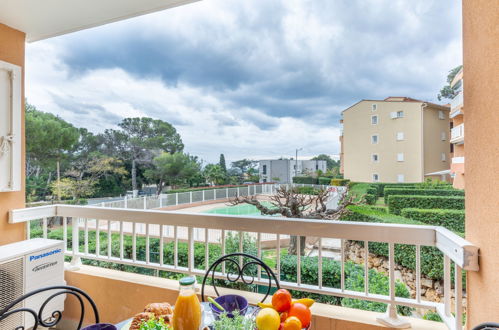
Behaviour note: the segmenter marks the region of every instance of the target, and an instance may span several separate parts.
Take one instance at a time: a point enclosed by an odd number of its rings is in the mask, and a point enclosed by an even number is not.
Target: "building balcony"
[[[464,98],[463,97],[463,92],[461,91],[451,100],[450,104],[451,110],[451,114],[459,110],[463,107]]]
[[[296,255],[296,268],[291,277],[281,273],[281,253],[276,253],[274,270],[279,278],[281,287],[305,292],[388,304],[387,314],[371,312],[323,304],[313,306],[313,329],[378,329],[408,322],[413,329],[462,329],[462,271],[478,272],[478,248],[454,233],[442,227],[321,220],[312,220],[270,217],[235,216],[211,214],[182,213],[167,211],[83,206],[53,205],[40,207],[11,210],[9,223],[26,223],[28,239],[32,221],[40,223],[40,236],[50,239],[52,230],[47,224],[47,218],[59,217],[58,231],[62,229],[61,239],[65,242],[65,255],[72,260],[66,272],[66,282],[90,293],[105,316],[103,321],[115,323],[128,318],[142,309],[145,304],[154,301],[175,301],[178,282],[161,278],[81,265],[81,260],[110,265],[117,269],[133,266],[153,272],[163,271],[204,276],[210,256],[232,252],[227,250],[229,236],[235,238],[240,243],[229,245],[239,252],[245,252],[245,237],[249,237],[254,246],[255,256],[264,257],[264,244],[280,251],[291,236],[305,236],[312,245],[315,257]],[[346,265],[349,258],[348,241],[360,241],[366,246],[374,242],[386,243],[388,254],[388,278],[389,292],[385,294],[373,294],[368,280],[364,281],[363,290],[357,291],[347,287]],[[421,255],[423,247],[434,247],[443,254],[443,298],[441,302],[424,300],[421,268],[422,260]],[[398,280],[394,254],[399,244],[414,246],[415,255],[415,290],[409,299],[396,296],[395,289]],[[398,317],[396,306],[405,306],[417,309],[432,310],[439,314],[444,323],[437,323],[410,317]],[[331,287],[331,273],[322,271],[325,260],[333,258],[339,265],[339,287]],[[317,258],[317,275],[312,282],[305,277],[304,266],[310,264],[309,258]],[[359,267],[364,270],[364,279],[368,279],[370,269],[368,248],[364,250]],[[77,306],[76,302],[67,299],[65,314],[71,316]],[[331,257],[331,251],[325,247],[333,240],[338,242],[337,257]],[[268,281],[259,271],[252,280],[254,284],[266,285]],[[225,280],[229,276],[223,267],[214,277]],[[254,304],[260,296],[255,293],[244,293]],[[197,253],[201,244],[204,258],[201,263]],[[124,242],[132,242],[132,247],[126,247]],[[456,277],[451,277],[451,267]],[[300,251],[300,239],[296,249]],[[149,204],[145,200],[144,209]]]
[[[451,137],[450,142],[454,144],[463,144],[464,142],[464,123],[463,123],[451,129]]]

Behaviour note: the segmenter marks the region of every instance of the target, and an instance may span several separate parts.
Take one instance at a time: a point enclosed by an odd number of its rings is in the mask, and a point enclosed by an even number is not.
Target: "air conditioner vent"
[[[24,287],[24,268],[23,270],[24,261],[22,257],[15,259],[0,264],[0,310],[4,309],[9,304],[16,299],[23,295]],[[0,322],[0,329],[5,330],[12,330],[23,324],[23,313],[16,313],[1,321]],[[22,307],[22,302],[12,308],[14,309]]]

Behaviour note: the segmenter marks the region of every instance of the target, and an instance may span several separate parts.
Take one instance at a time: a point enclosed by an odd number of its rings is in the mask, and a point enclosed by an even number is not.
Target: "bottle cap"
[[[183,277],[179,282],[181,286],[185,286],[192,285],[195,283],[195,277],[191,276],[187,277]]]

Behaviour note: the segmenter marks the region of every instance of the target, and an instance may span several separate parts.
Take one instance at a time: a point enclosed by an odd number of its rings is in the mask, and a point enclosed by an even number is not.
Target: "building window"
[[[371,138],[371,143],[373,144],[377,144],[378,142],[378,135],[372,135]]]
[[[404,174],[398,174],[397,177],[397,182],[399,183],[403,183],[405,179],[404,176]]]
[[[440,117],[438,118],[442,120],[445,119],[445,116],[443,111],[441,110],[439,110],[438,115]]]
[[[377,109],[377,104],[372,104],[372,111],[376,111]]]
[[[317,163],[315,167],[316,167],[316,170],[319,170],[319,165]]]
[[[397,111],[397,118],[403,118],[404,116],[404,112],[402,111]]]
[[[263,175],[266,175],[267,173],[267,165],[263,165],[262,172]]]
[[[397,141],[403,141],[404,139],[404,132],[397,132],[397,133],[396,137]]]
[[[404,153],[398,153],[397,156],[397,161],[399,162],[403,162],[404,160]]]
[[[373,174],[372,176],[373,182],[378,182],[379,180],[379,175],[377,174]]]
[[[441,139],[442,141],[446,141],[446,132],[442,131],[441,134]]]
[[[371,115],[371,121],[372,125],[377,125],[378,123],[378,117],[377,115],[373,115],[372,117]]]
[[[374,162],[378,162],[379,159],[378,154],[372,154],[372,161]]]
[[[441,159],[444,163],[446,160],[446,153],[441,153]]]

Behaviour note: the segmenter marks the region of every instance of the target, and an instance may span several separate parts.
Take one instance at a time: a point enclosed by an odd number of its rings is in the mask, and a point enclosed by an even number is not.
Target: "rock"
[[[435,290],[433,289],[427,289],[424,296],[427,300],[432,301],[439,302],[440,300]]]
[[[381,266],[382,262],[383,261],[379,258],[373,258],[373,265],[374,267],[378,267]]]
[[[421,284],[423,287],[432,288],[433,288],[433,281],[430,279],[425,278],[421,278]]]
[[[399,270],[395,270],[394,272],[394,276],[395,280],[399,280],[400,282],[404,282],[404,281],[402,277],[402,272]]]

